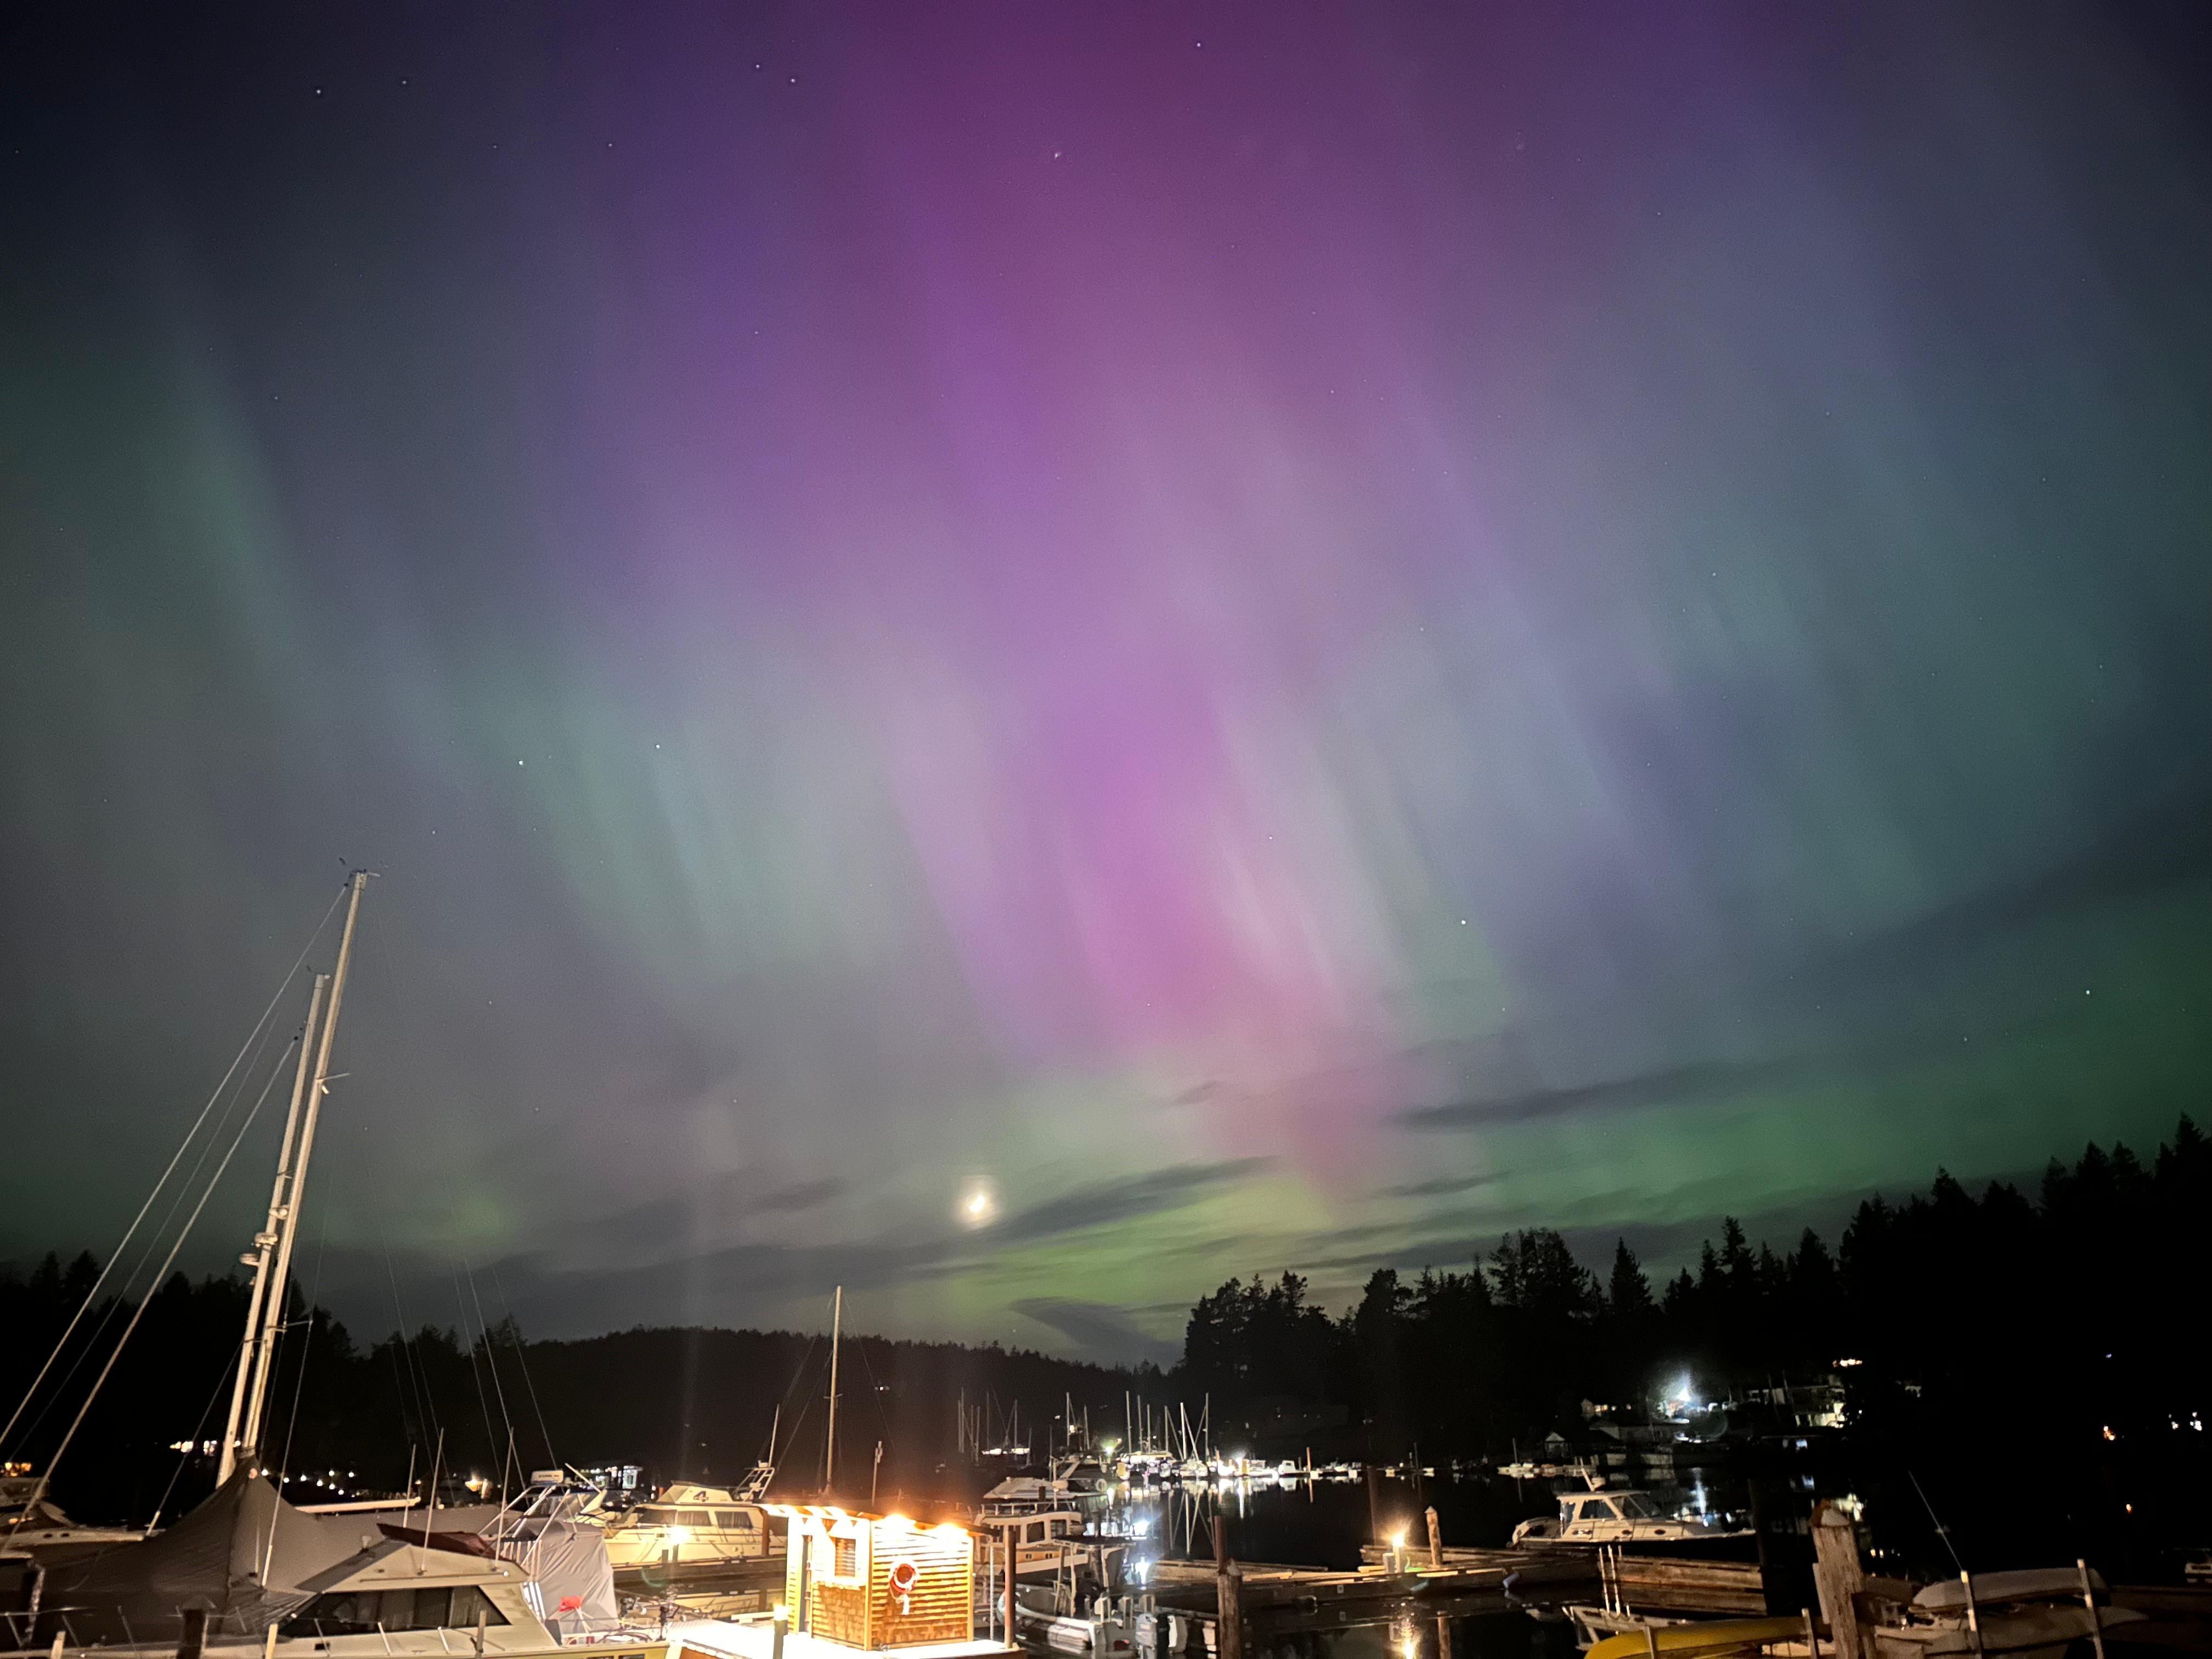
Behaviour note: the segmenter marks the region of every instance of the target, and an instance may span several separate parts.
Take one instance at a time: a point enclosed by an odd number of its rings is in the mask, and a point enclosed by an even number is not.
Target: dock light
[[[690,1540],[692,1536],[691,1529],[688,1526],[675,1524],[664,1528],[664,1538],[666,1542],[679,1546]]]

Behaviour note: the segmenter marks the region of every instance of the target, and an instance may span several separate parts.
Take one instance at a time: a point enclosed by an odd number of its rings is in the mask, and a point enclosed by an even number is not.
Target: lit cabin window
[[[839,1537],[833,1540],[835,1552],[833,1576],[846,1579],[858,1577],[857,1553],[857,1540],[850,1537]]]

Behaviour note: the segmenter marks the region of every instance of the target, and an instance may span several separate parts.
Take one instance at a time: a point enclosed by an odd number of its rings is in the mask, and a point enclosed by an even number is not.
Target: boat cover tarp
[[[563,1643],[587,1634],[603,1634],[618,1626],[619,1616],[605,1535],[602,1528],[588,1522],[552,1521],[544,1522],[523,1547],[504,1547],[501,1552],[521,1563],[530,1577],[525,1592],[541,1617]]]
[[[123,1544],[50,1571],[41,1601],[53,1616],[41,1620],[41,1632],[61,1629],[64,1613],[72,1642],[167,1642],[179,1633],[183,1609],[195,1607],[208,1613],[210,1633],[257,1634],[305,1601],[302,1582],[356,1553],[377,1537],[375,1527],[357,1515],[307,1515],[283,1500],[266,1479],[242,1472],[169,1529],[141,1541]]]

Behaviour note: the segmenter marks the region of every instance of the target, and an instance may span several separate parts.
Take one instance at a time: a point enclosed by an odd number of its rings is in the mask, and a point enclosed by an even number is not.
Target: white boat
[[[1103,1594],[1085,1600],[1064,1583],[1023,1587],[1017,1591],[1016,1618],[1018,1630],[1043,1640],[1047,1645],[1059,1651],[1107,1656],[1133,1653],[1134,1647],[1134,1621],[1125,1604],[1118,1607]]]
[[[2029,1659],[2061,1659],[2072,1644],[2146,1619],[2141,1611],[2093,1603],[2108,1589],[2101,1576],[2079,1567],[1996,1571],[1963,1580],[1942,1580],[1922,1588],[1897,1613],[1899,1622],[1877,1624],[1872,1630],[1877,1659],[1969,1659],[1969,1656],[2006,1654]]]
[[[37,1559],[67,1553],[72,1549],[88,1549],[137,1541],[144,1536],[140,1529],[88,1527],[77,1524],[42,1494],[43,1483],[34,1476],[0,1477],[0,1547],[9,1555],[21,1554]]]
[[[652,1499],[605,1523],[610,1565],[617,1571],[664,1565],[695,1566],[758,1559],[769,1554],[771,1547],[767,1511],[751,1493],[751,1485],[735,1489],[691,1483],[675,1483]]]
[[[1644,1492],[1595,1489],[1589,1492],[1560,1495],[1557,1516],[1534,1518],[1520,1522],[1510,1537],[1513,1547],[1583,1547],[1650,1540],[1682,1541],[1735,1535],[1704,1519],[1671,1515],[1660,1510]]]
[[[167,1530],[143,1541],[49,1569],[28,1646],[69,1645],[174,1654],[189,1612],[201,1620],[208,1651],[283,1659],[343,1659],[350,1654],[546,1654],[599,1638],[613,1638],[619,1651],[639,1647],[608,1620],[596,1631],[580,1615],[593,1598],[591,1586],[574,1576],[556,1605],[540,1611],[550,1589],[520,1561],[501,1559],[491,1541],[471,1533],[440,1531],[430,1516],[400,1526],[361,1513],[310,1514],[283,1501],[266,1479],[241,1469],[211,1498]]]

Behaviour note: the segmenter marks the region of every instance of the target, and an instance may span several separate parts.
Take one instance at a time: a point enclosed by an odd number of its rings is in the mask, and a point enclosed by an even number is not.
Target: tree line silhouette
[[[1465,1268],[1374,1272],[1356,1304],[1331,1315],[1296,1274],[1230,1280],[1194,1306],[1174,1370],[1102,1368],[1027,1351],[848,1336],[842,1355],[837,1487],[843,1495],[973,1485],[979,1472],[952,1470],[960,1402],[992,1405],[994,1438],[1018,1401],[1027,1441],[1042,1453],[1068,1396],[1103,1437],[1119,1429],[1124,1399],[1212,1401],[1218,1443],[1282,1455],[1496,1459],[1553,1431],[1588,1441],[1583,1401],[1638,1410],[1686,1375],[1698,1399],[1736,1403],[1692,1428],[1741,1448],[1780,1439],[1784,1426],[1753,1397],[1782,1379],[1843,1378],[1852,1464],[1837,1478],[1890,1499],[1885,1518],[1899,1526],[1932,1505],[1965,1515],[2038,1507],[2094,1545],[2120,1525],[2178,1538],[2195,1522],[2172,1510],[2207,1471],[2208,1384],[2195,1349],[2194,1298],[2212,1265],[2212,1147],[2187,1117],[2148,1163],[2119,1144],[2050,1165],[2033,1196],[2002,1181],[1973,1194],[1942,1170],[1924,1194],[1863,1202],[1833,1247],[1810,1230],[1780,1253],[1728,1219],[1695,1265],[1656,1286],[1624,1243],[1600,1276],[1552,1230],[1517,1231]],[[501,1480],[550,1462],[642,1464],[648,1480],[739,1478],[765,1450],[777,1413],[784,1488],[820,1486],[827,1340],[796,1332],[639,1328],[576,1341],[526,1340],[510,1318],[459,1330],[428,1326],[364,1345],[293,1290],[276,1373],[267,1462],[295,1474],[294,1496],[395,1490],[430,1468]],[[56,1476],[55,1496],[82,1520],[145,1522],[180,1513],[208,1491],[245,1300],[239,1277],[166,1282]],[[12,1409],[99,1274],[90,1255],[0,1274],[0,1407]],[[0,1455],[44,1468],[129,1310],[113,1294],[89,1310]]]
[[[1357,1304],[1334,1316],[1314,1304],[1299,1275],[1229,1280],[1193,1308],[1175,1384],[1212,1394],[1218,1419],[1258,1428],[1287,1399],[1337,1406],[1370,1455],[1394,1457],[1415,1443],[1440,1455],[1480,1455],[1554,1430],[1581,1432],[1583,1401],[1633,1408],[1650,1405],[1683,1376],[1700,1401],[1763,1394],[1781,1379],[1836,1373],[1846,1386],[1851,1419],[1872,1425],[1967,1411],[1977,1421],[2028,1416],[2097,1433],[2172,1432],[2212,1403],[2184,1308],[2212,1260],[2212,1146],[2187,1116],[2148,1166],[2124,1145],[2089,1146],[2072,1166],[2052,1160],[2034,1198],[2000,1180],[1975,1195],[1942,1170],[1924,1194],[1863,1201],[1834,1248],[1808,1227],[1785,1253],[1751,1242],[1733,1217],[1690,1267],[1656,1287],[1626,1242],[1618,1242],[1603,1278],[1581,1263],[1557,1231],[1509,1231],[1489,1256],[1462,1269],[1376,1270]]]
[[[683,1478],[737,1481],[767,1452],[775,1429],[781,1489],[809,1493],[822,1489],[829,1339],[819,1334],[644,1328],[578,1340],[527,1340],[512,1317],[461,1330],[428,1325],[362,1346],[325,1308],[308,1309],[295,1286],[275,1371],[264,1459],[299,1503],[421,1487],[434,1465],[447,1490],[472,1475],[486,1480],[491,1494],[547,1465],[641,1465],[647,1485]],[[241,1278],[173,1275],[160,1287],[54,1475],[53,1496],[78,1521],[143,1525],[183,1513],[212,1490],[215,1460],[206,1449],[222,1431],[246,1304]],[[992,1435],[1002,1440],[1018,1404],[1022,1438],[1042,1454],[1066,1397],[1117,1420],[1125,1387],[1159,1387],[1156,1369],[1131,1373],[1023,1350],[847,1335],[841,1348],[836,1490],[845,1498],[975,1484],[981,1471],[948,1469],[959,1449],[961,1407],[983,1407]],[[65,1265],[51,1255],[27,1273],[0,1267],[0,1421],[23,1395],[100,1277],[88,1253]],[[45,1470],[137,1301],[105,1291],[82,1318],[0,1454]]]
[[[1925,1194],[1863,1200],[1833,1247],[1809,1228],[1784,1252],[1752,1243],[1732,1218],[1690,1267],[1656,1287],[1625,1242],[1617,1242],[1603,1278],[1582,1264],[1556,1231],[1508,1232],[1491,1255],[1462,1269],[1376,1270],[1356,1304],[1334,1316],[1314,1304],[1299,1275],[1229,1280],[1193,1309],[1175,1384],[1212,1394],[1216,1419],[1266,1444],[1267,1425],[1293,1420],[1308,1444],[1329,1435],[1314,1425],[1334,1420],[1344,1451],[1376,1460],[1497,1457],[1555,1431],[1585,1447],[1605,1443],[1583,1402],[1612,1407],[1607,1424],[1646,1411],[1687,1376],[1698,1402],[1734,1402],[1683,1425],[1682,1433],[1717,1439],[1698,1457],[1771,1470],[1776,1447],[1827,1458],[1826,1485],[1875,1495],[1895,1532],[1919,1535],[1923,1559],[1942,1559],[1929,1542],[1937,1511],[1964,1517],[2014,1551],[2072,1545],[2106,1553],[2212,1541],[2193,1494],[2206,1473],[2212,1386],[2201,1361],[2194,1310],[2212,1264],[2212,1145],[2185,1115],[2148,1164],[2124,1145],[2089,1145],[2072,1165],[2051,1160],[2033,1196],[2002,1180],[1974,1194],[1942,1170]],[[1832,1377],[1842,1383],[1846,1424],[1826,1437],[1782,1418],[1770,1401],[1777,1383]]]

